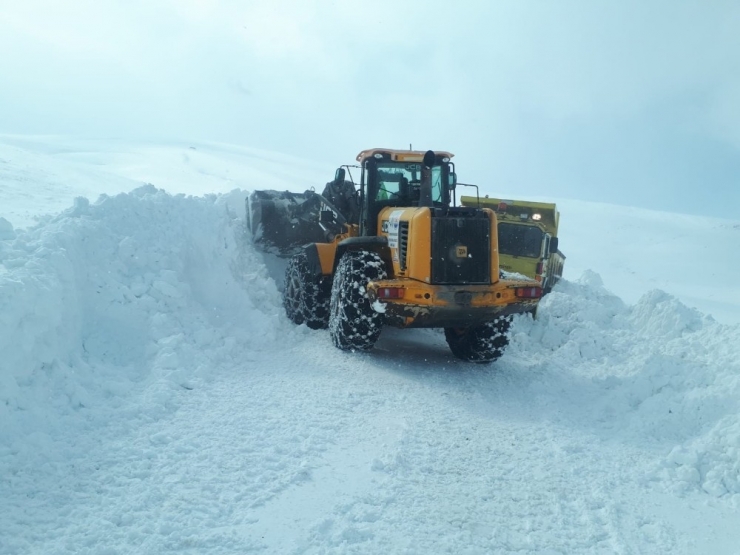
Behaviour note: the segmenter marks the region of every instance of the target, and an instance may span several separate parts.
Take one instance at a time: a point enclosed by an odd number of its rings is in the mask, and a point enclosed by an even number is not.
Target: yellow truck
[[[498,224],[499,267],[506,272],[523,275],[540,282],[544,294],[548,293],[562,276],[565,257],[558,247],[558,237],[559,213],[555,204],[485,197],[461,196],[462,206],[491,209],[496,213]]]

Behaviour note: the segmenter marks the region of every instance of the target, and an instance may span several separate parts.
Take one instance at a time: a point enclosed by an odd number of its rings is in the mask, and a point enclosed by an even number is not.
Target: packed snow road
[[[738,326],[723,326],[655,290],[631,307],[606,291],[593,271],[560,286],[544,300],[536,321],[522,317],[513,324],[511,345],[502,359],[491,365],[464,364],[450,355],[442,334],[427,330],[385,330],[375,350],[366,354],[336,351],[326,332],[291,325],[283,315],[278,288],[262,258],[244,240],[241,221],[244,193],[198,198],[169,195],[150,186],[90,204],[81,200],[69,211],[25,232],[7,229],[0,245],[0,344],[4,355],[0,363],[0,553],[19,553],[737,553],[740,498],[740,375]]]

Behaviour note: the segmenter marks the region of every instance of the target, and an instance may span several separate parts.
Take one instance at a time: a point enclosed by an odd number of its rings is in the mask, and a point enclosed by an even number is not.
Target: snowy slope
[[[542,304],[537,321],[521,317],[513,327],[511,348],[492,366],[466,365],[451,356],[441,335],[431,330],[385,330],[375,351],[363,355],[334,350],[326,333],[291,325],[283,315],[278,287],[261,256],[249,244],[242,225],[244,189],[203,196],[172,195],[150,185],[90,202],[83,200],[25,230],[5,226],[0,256],[0,553],[713,553],[738,553],[740,494],[740,326],[719,323],[660,290],[644,290],[635,304],[627,304],[605,288],[599,275],[590,269],[560,284]],[[31,187],[53,174],[74,189],[77,178],[107,169],[47,154],[43,176],[30,164]]]
[[[712,218],[560,199],[562,245],[567,254],[566,277],[577,278],[587,269],[597,270],[604,279],[605,286],[632,305],[648,290],[658,288],[676,296],[689,306],[696,307],[724,323],[740,323],[740,290],[733,276],[740,275],[740,258],[734,255],[734,245],[740,244],[740,216],[735,220]]]
[[[0,135],[0,214],[18,227],[32,225],[41,216],[66,209],[75,196],[84,196],[94,201],[101,194],[128,192],[144,183],[153,183],[169,192],[201,195],[205,193],[226,193],[247,183],[254,188],[289,188],[300,191],[322,184],[333,175],[333,167],[285,155],[232,145],[191,143],[179,144],[140,144],[123,141],[74,139],[54,136],[30,136]]]

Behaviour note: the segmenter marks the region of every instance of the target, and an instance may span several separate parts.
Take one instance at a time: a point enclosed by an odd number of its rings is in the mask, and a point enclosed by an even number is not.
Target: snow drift
[[[580,420],[587,417],[585,425],[617,440],[645,445],[656,452],[656,469],[651,479],[668,479],[678,491],[699,487],[713,496],[727,496],[740,504],[740,459],[736,456],[740,440],[738,433],[740,406],[740,326],[725,326],[687,307],[662,291],[654,290],[645,294],[636,305],[630,307],[604,289],[597,274],[587,271],[577,283],[565,282],[554,292],[543,300],[537,320],[519,320],[508,356],[517,360],[522,372],[538,370],[529,386],[546,411],[551,409],[553,418],[568,418],[568,411],[562,411],[564,398],[578,410],[572,416]]]
[[[59,419],[72,414],[103,414],[121,406],[122,400],[131,391],[146,392],[155,404],[166,404],[168,387],[187,387],[192,380],[207,377],[209,364],[228,354],[236,342],[258,351],[273,342],[281,325],[279,296],[253,251],[238,248],[242,227],[232,208],[243,204],[243,193],[202,198],[172,196],[147,185],[127,194],[101,198],[94,205],[79,197],[74,207],[45,223],[0,242],[0,308],[0,418],[6,423],[0,431],[3,446],[22,442],[30,454],[40,445],[29,445],[28,435],[44,435],[61,424]]]

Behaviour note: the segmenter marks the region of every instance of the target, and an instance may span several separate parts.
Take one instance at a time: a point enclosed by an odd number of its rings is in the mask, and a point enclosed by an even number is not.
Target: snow
[[[516,272],[511,272],[503,270],[500,270],[500,273],[503,279],[510,280],[524,280],[528,281],[532,279],[531,278],[523,274]]]
[[[41,137],[2,137],[0,147],[0,553],[683,553],[736,553],[740,542],[740,333],[735,256],[740,223],[559,200],[567,275],[541,303],[537,317],[515,317],[506,354],[493,365],[466,364],[454,358],[438,330],[385,330],[371,353],[345,353],[334,348],[328,333],[292,325],[283,314],[278,262],[253,250],[243,227],[244,199],[253,188],[304,189],[327,180],[315,164],[279,155],[221,145],[146,145]]]
[[[380,302],[382,301],[377,300],[372,303],[372,306],[373,310],[379,313],[385,313],[386,309],[385,303]]]

